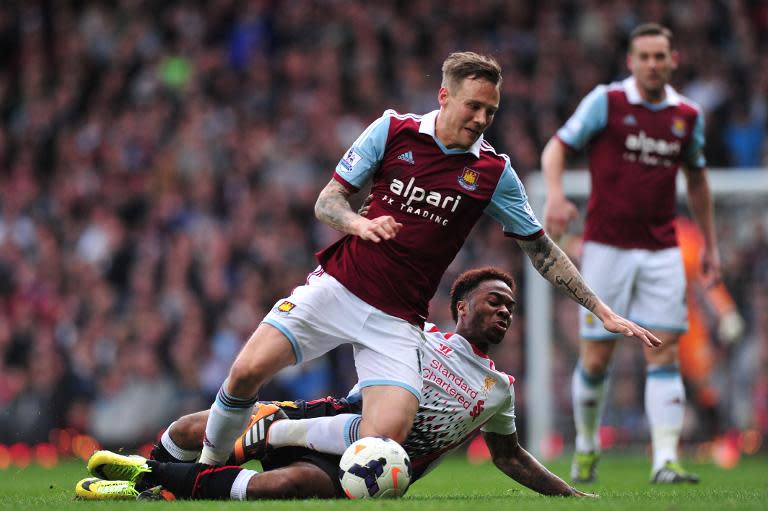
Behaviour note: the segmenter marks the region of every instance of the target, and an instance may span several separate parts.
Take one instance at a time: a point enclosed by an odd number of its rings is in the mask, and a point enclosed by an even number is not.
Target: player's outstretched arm
[[[586,493],[572,487],[537,461],[534,457],[519,445],[517,434],[503,435],[492,433],[484,433],[484,438],[489,448],[494,464],[504,473],[519,483],[541,494],[553,496],[597,497],[597,495]]]
[[[364,239],[378,243],[383,240],[388,240],[394,238],[401,228],[403,224],[396,222],[392,216],[382,216],[371,219],[366,218],[353,211],[349,202],[351,192],[333,178],[320,193],[315,205],[315,213],[317,218],[324,223],[341,232],[358,236]]]
[[[527,254],[536,270],[553,285],[564,292],[575,301],[599,317],[608,331],[628,336],[635,336],[648,347],[659,347],[663,342],[647,330],[613,312],[608,306],[599,299],[586,283],[568,256],[545,234],[534,240],[517,240],[520,247]]]

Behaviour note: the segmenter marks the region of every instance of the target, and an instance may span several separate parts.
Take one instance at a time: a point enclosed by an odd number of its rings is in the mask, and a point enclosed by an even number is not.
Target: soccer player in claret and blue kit
[[[547,231],[557,238],[576,214],[576,208],[563,194],[561,179],[568,150],[588,148],[592,188],[587,207],[582,264],[585,279],[613,309],[651,330],[664,341],[662,349],[646,349],[647,376],[645,390],[645,409],[649,421],[653,447],[652,483],[696,483],[699,478],[683,469],[678,460],[677,448],[683,425],[685,394],[678,363],[678,337],[687,327],[684,268],[675,232],[676,202],[676,176],[680,167],[685,172],[690,210],[704,236],[703,271],[711,284],[719,280],[720,266],[714,229],[712,200],[705,170],[703,112],[668,84],[672,72],[677,66],[678,54],[672,49],[672,32],[656,23],[638,26],[630,36],[627,63],[632,75],[621,82],[598,86],[582,100],[575,113],[546,145],[542,157],[542,170],[549,190],[544,212]],[[572,476],[576,482],[594,481],[600,452],[598,431],[605,395],[607,370],[618,334],[603,330],[601,320],[588,310],[580,313],[580,359],[573,376],[573,407],[577,434]]]
[[[206,428],[201,463],[219,466],[228,459],[234,441],[248,425],[259,388],[281,368],[323,355],[340,344],[353,343],[356,368],[363,399],[362,418],[326,417],[296,421],[279,421],[270,432],[270,442],[280,445],[310,445],[322,452],[339,454],[360,436],[384,436],[403,443],[411,428],[421,395],[420,349],[429,303],[443,274],[478,219],[486,213],[502,224],[505,233],[516,241],[543,276],[602,320],[608,331],[634,336],[649,346],[661,342],[646,330],[614,313],[589,289],[572,263],[544,232],[529,205],[525,191],[506,155],[497,153],[483,137],[499,108],[501,70],[495,59],[469,52],[451,54],[443,63],[443,81],[438,93],[439,109],[424,115],[402,114],[389,110],[372,123],[344,154],[327,186],[322,190],[314,207],[318,219],[347,235],[317,254],[320,265],[288,298],[278,300],[239,353],[212,406]],[[348,199],[370,184],[372,197],[367,217],[354,212]],[[264,416],[259,431],[265,432],[273,419]]]

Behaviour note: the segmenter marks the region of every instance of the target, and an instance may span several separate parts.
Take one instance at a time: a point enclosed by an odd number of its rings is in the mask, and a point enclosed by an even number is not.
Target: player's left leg
[[[360,427],[360,437],[377,436],[388,437],[399,443],[404,442],[412,427],[413,419],[418,411],[419,401],[411,392],[398,386],[386,385],[368,386],[362,390],[363,396],[363,415]]]
[[[323,470],[315,464],[299,461],[287,467],[264,472],[250,478],[248,482],[246,495],[248,500],[263,499],[327,498],[335,498],[339,496],[337,488],[338,484],[328,472]],[[338,462],[333,466],[338,471]]]
[[[329,396],[324,398],[307,401],[302,400],[266,403],[259,406],[279,406],[289,420],[278,420],[284,418],[277,415],[267,416],[263,413],[256,413],[252,419],[250,427],[237,440],[231,462],[237,465],[253,459],[262,460],[271,449],[290,446],[301,446],[335,454],[345,449],[350,439],[358,437],[361,408],[361,399],[334,398]],[[340,429],[345,434],[339,435],[333,433]],[[320,418],[324,420],[309,420]]]
[[[306,497],[329,498],[339,495],[338,485],[333,479],[338,463],[331,463],[319,457],[317,463],[297,461],[285,467],[262,473],[236,466],[213,467],[198,463],[163,463],[136,456],[126,456],[108,451],[99,451],[92,456],[88,463],[88,470],[92,475],[100,477],[80,481],[76,487],[76,495],[82,498],[98,500],[106,500],[132,498],[158,485],[171,492],[178,499],[225,499],[240,500],[264,498],[295,498]]]
[[[300,461],[284,467],[262,473],[236,466],[211,467],[199,464],[156,464],[153,468],[151,481],[170,491],[179,499],[211,500],[246,500],[269,499],[320,498],[332,498],[338,495],[333,480],[325,471],[310,463]]]
[[[698,482],[698,477],[685,471],[680,465],[677,452],[683,425],[685,406],[685,392],[678,360],[678,333],[673,332],[656,331],[652,332],[664,342],[661,348],[645,348],[644,352],[647,364],[647,373],[645,389],[645,407],[651,432],[653,455],[652,482],[661,483]]]
[[[685,407],[685,392],[679,367],[678,348],[678,336],[687,330],[686,281],[680,250],[676,247],[655,251],[642,251],[641,265],[636,278],[633,298],[629,311],[629,318],[650,330],[664,342],[660,348],[644,348],[647,367],[645,394],[645,406],[651,432],[653,454],[652,481],[662,483],[694,482],[699,479],[684,471],[678,461],[677,449],[682,430]]]
[[[360,438],[371,436],[380,436],[390,438],[399,443],[403,443],[411,429],[415,415],[418,410],[419,402],[413,392],[394,384],[388,383],[381,385],[371,385],[362,389],[363,401],[362,418],[359,414],[345,413],[329,417],[274,422],[269,430],[269,437],[264,439],[262,444],[271,448],[294,446],[306,447],[323,453],[340,455],[354,442]],[[253,459],[253,455],[244,459]]]

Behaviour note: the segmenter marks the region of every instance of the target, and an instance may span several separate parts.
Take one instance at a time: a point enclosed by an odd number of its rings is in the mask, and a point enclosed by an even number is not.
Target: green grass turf
[[[702,484],[682,486],[655,486],[647,483],[649,465],[642,456],[613,454],[604,457],[600,467],[600,483],[593,485],[583,485],[581,489],[601,494],[599,500],[552,498],[543,497],[519,485],[499,472],[489,463],[476,466],[468,465],[461,456],[449,459],[431,474],[412,487],[404,499],[397,501],[275,501],[255,503],[227,502],[147,502],[140,506],[168,507],[174,510],[231,510],[254,506],[265,509],[320,511],[351,508],[432,511],[452,510],[489,511],[508,509],[517,511],[574,509],[644,511],[654,510],[669,511],[768,510],[768,455],[744,458],[736,468],[726,471],[711,464],[686,465],[702,476]],[[34,466],[22,470],[14,469],[0,470],[0,511],[13,511],[135,509],[138,503],[132,501],[114,502],[90,502],[74,500],[74,485],[80,479],[87,476],[83,462],[66,462],[53,469],[45,469]],[[565,457],[548,463],[548,467],[560,476],[567,476],[569,460]]]

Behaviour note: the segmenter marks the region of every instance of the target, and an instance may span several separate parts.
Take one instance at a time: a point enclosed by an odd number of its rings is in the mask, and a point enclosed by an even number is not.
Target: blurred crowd
[[[765,167],[768,163],[768,3],[743,0],[502,1],[498,0],[267,1],[21,0],[0,3],[0,442],[40,441],[56,426],[91,433],[104,443],[125,445],[151,439],[172,417],[210,404],[235,354],[266,312],[316,265],[313,254],[338,236],[314,220],[313,202],[348,145],[387,108],[422,114],[436,108],[442,60],[452,51],[469,49],[494,55],[504,68],[501,110],[486,138],[508,155],[521,178],[537,169],[541,147],[594,85],[624,77],[627,33],[639,23],[658,20],[673,29],[682,61],[672,83],[702,106],[707,116],[707,157],[712,167]],[[722,229],[725,274],[747,323],[748,346],[757,346],[751,386],[768,401],[768,305],[768,250],[765,216],[756,215],[752,235],[739,238]],[[449,329],[447,287],[460,270],[492,263],[522,278],[523,256],[494,223],[482,222],[451,267],[432,306],[432,320]],[[284,372],[261,395],[265,398],[315,397],[347,389],[356,379],[348,350]],[[495,354],[499,366],[517,376],[521,410],[525,410],[523,335],[526,310],[523,302],[504,348]],[[575,320],[561,329],[555,362],[565,383],[575,358]],[[745,426],[759,422],[768,431],[768,404],[750,406]],[[560,417],[571,417],[566,383],[559,388]],[[626,406],[642,411],[640,400]]]

